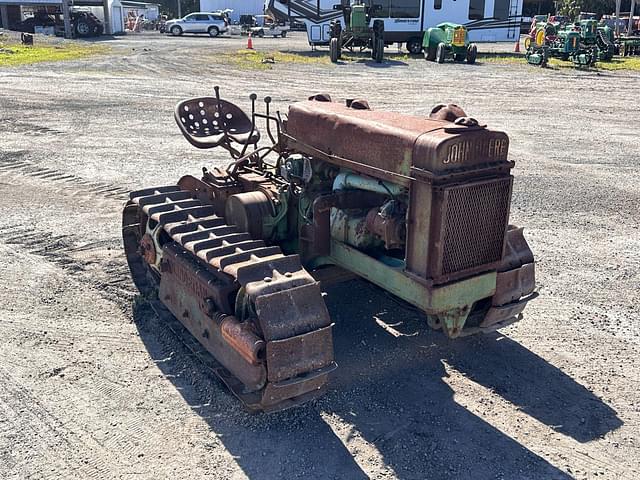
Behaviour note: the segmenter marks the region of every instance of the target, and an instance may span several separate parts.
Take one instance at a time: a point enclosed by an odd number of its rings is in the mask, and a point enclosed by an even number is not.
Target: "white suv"
[[[228,28],[228,21],[226,16],[221,13],[215,13],[197,12],[188,15],[181,19],[167,21],[164,27],[164,31],[178,37],[184,33],[207,33],[212,37],[216,37],[220,34],[226,32]]]

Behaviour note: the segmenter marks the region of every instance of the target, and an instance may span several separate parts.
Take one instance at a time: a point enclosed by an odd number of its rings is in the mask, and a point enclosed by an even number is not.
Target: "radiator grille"
[[[501,259],[509,212],[512,177],[507,177],[502,179],[445,188],[444,192],[443,245],[442,274],[449,274],[496,262]]]
[[[461,28],[458,28],[454,30],[452,45],[457,46],[464,46],[466,33],[465,29]]]

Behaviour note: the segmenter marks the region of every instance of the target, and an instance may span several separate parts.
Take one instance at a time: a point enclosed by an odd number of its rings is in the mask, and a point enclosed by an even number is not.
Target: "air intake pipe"
[[[404,188],[398,185],[380,180],[359,175],[349,172],[342,172],[335,177],[332,190],[337,191],[352,189],[364,190],[384,195],[397,196],[404,193]]]

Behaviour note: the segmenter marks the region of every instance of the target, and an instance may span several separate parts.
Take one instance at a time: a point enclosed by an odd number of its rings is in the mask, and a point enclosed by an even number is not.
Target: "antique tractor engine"
[[[318,283],[356,274],[426,313],[429,325],[452,337],[494,330],[520,320],[526,303],[534,297],[534,259],[520,229],[509,224],[513,162],[507,159],[509,140],[505,133],[488,129],[454,105],[436,105],[429,118],[371,110],[365,100],[350,100],[341,105],[324,94],[290,105],[287,113],[270,113],[270,98],[265,98],[265,113],[256,113],[255,95],[251,96],[251,116],[220,97],[216,87],[216,96],[188,99],[177,105],[174,116],[185,138],[197,148],[225,148],[233,159],[227,168],[204,168],[201,178],[186,175],[175,184],[132,192],[123,214],[123,235],[126,254],[135,284],[158,312],[176,317],[221,365],[216,372],[249,409],[271,411],[298,404],[322,392],[335,365],[330,320]]]

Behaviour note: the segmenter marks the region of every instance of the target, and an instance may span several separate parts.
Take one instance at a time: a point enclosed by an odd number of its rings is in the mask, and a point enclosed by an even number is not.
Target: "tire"
[[[215,26],[211,26],[210,28],[209,26],[208,32],[209,36],[213,38],[217,37],[219,34],[219,29]]]
[[[429,46],[425,51],[424,49],[424,54],[425,60],[430,61],[435,61],[436,57],[436,48]]]
[[[377,63],[381,63],[383,62],[384,50],[384,41],[382,38],[378,38],[376,42],[375,56],[374,61]]]
[[[170,33],[174,36],[179,36],[183,34],[182,28],[179,26],[175,25],[170,28]]]
[[[260,30],[258,33],[258,37],[261,38],[263,38],[265,34],[264,31],[265,30]]]
[[[445,44],[441,42],[441,43],[438,44],[436,51],[436,59],[437,63],[441,64],[444,63],[445,58],[446,54],[446,48]]]
[[[417,37],[416,37],[409,39],[406,43],[406,48],[409,53],[414,54],[420,54],[422,51],[422,39]]]
[[[332,63],[337,63],[339,56],[339,54],[338,49],[339,51],[338,39],[334,37],[335,38],[331,38],[330,43],[330,59]]]
[[[477,54],[477,45],[473,43],[469,45],[467,49],[466,60],[468,64],[473,64],[476,62]]]
[[[287,36],[287,32],[285,31],[284,30],[281,34],[281,37],[284,38]]]
[[[92,27],[86,20],[80,19],[75,24],[75,31],[77,36],[80,37],[87,37],[91,35],[93,30]]]

